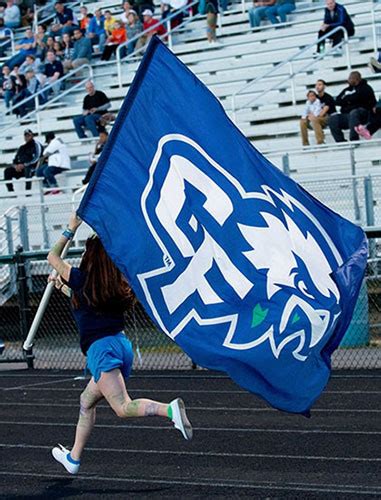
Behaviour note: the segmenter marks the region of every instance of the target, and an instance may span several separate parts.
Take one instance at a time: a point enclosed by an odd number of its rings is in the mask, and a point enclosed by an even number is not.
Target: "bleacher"
[[[220,17],[217,44],[207,44],[205,32],[205,16],[197,16],[173,36],[173,50],[219,99],[229,115],[233,119],[232,95],[238,92],[235,101],[237,109],[234,121],[255,147],[262,151],[280,168],[284,168],[284,155],[288,153],[289,173],[334,209],[360,223],[366,224],[364,196],[360,200],[360,212],[353,197],[352,175],[365,176],[379,173],[378,150],[380,143],[359,141],[354,148],[344,144],[337,147],[326,128],[326,146],[314,147],[314,136],[310,133],[311,148],[302,148],[299,129],[299,120],[306,98],[306,90],[313,87],[318,77],[328,81],[328,92],[336,96],[345,85],[350,70],[345,52],[328,54],[320,60],[313,59],[314,43],[322,18],[324,1],[297,1],[297,10],[288,16],[289,21],[286,25],[276,26],[265,25],[259,29],[250,30],[247,13],[252,2],[235,3]],[[35,215],[29,243],[30,248],[44,248],[47,242],[41,237],[42,211],[49,213],[44,223],[51,235],[61,230],[59,211],[52,207],[61,206],[61,212],[70,208],[72,192],[81,185],[81,180],[88,165],[87,158],[94,148],[95,139],[79,140],[74,131],[72,117],[80,113],[85,91],[82,87],[69,92],[56,103],[39,112],[40,132],[53,131],[68,144],[74,167],[73,171],[58,177],[60,185],[65,188],[62,194],[44,198],[40,191],[27,198],[24,191],[25,180],[16,181],[16,198],[9,198],[4,183],[0,183],[1,215],[11,206],[40,206],[43,200],[45,208]],[[354,21],[357,33],[349,41],[351,68],[358,70],[368,79],[377,94],[381,94],[381,81],[378,75],[373,75],[366,64],[375,51],[371,12],[373,2],[343,0]],[[106,93],[112,101],[112,112],[118,112],[140,62],[131,61],[122,65],[122,80],[118,81],[116,60],[104,64],[95,58],[92,64],[96,87]],[[3,164],[10,164],[17,148],[23,141],[23,128],[37,128],[34,123],[15,123],[13,127],[0,128],[0,147]],[[120,1],[105,0],[100,2],[86,3],[90,11],[100,7],[120,13]],[[351,199],[345,208],[337,192],[341,181],[342,189]],[[323,190],[321,180],[328,177],[335,188],[329,197],[327,189]],[[278,69],[273,68],[298,54],[298,58]],[[256,79],[255,84],[240,92],[243,87]],[[5,253],[6,246],[2,245],[0,232],[0,251]],[[274,73],[267,77],[259,78],[272,69]],[[4,107],[1,103],[0,112],[4,117]],[[0,219],[0,226],[6,223]]]

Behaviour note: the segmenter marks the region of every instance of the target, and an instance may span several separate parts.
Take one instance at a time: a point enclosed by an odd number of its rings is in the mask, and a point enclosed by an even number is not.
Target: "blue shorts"
[[[99,381],[102,372],[107,372],[119,368],[125,380],[129,377],[132,368],[133,360],[133,352],[131,343],[122,332],[117,334],[104,337],[94,342],[87,351],[87,366],[94,378],[95,382]]]

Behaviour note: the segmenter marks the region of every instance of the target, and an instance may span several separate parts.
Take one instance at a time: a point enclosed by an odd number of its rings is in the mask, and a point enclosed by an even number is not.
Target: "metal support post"
[[[21,243],[22,247],[28,252],[30,248],[29,243],[28,226],[27,211],[27,207],[23,206],[20,208],[19,221],[19,228]]]
[[[366,214],[366,226],[370,227],[375,225],[374,206],[373,187],[372,182],[372,178],[369,174],[369,176],[365,177],[364,182],[365,204]],[[374,239],[369,240],[369,255],[372,259],[376,257],[376,243]]]
[[[353,201],[354,205],[354,211],[355,219],[359,224],[361,221],[361,215],[359,203],[358,198],[357,179],[356,178],[356,164],[355,159],[354,148],[352,147],[351,146],[350,151],[351,173],[353,177],[352,180]]]
[[[290,168],[289,159],[289,155],[287,152],[286,154],[282,156],[282,162],[283,172],[286,176],[290,177]]]
[[[20,320],[20,324],[23,341],[27,338],[30,320],[30,310],[28,296],[27,275],[25,265],[25,259],[23,255],[23,249],[20,245],[17,249],[15,258],[17,273],[17,286]],[[34,358],[31,346],[27,351],[24,351],[24,357],[27,364],[28,368],[33,368],[33,362]]]

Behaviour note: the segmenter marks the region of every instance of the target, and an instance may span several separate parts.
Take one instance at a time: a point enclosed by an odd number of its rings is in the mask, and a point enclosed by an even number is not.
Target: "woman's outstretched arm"
[[[67,242],[73,238],[77,229],[83,221],[73,212],[70,217],[67,229],[63,233],[50,251],[48,255],[47,259],[49,263],[65,281],[68,281],[70,276],[71,265],[66,262],[61,258],[61,254]]]

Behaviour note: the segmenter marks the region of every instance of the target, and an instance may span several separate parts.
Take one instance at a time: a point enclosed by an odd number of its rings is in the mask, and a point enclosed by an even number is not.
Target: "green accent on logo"
[[[299,313],[295,313],[292,320],[292,324],[297,323],[295,322],[299,321],[300,317],[298,314]]]
[[[253,311],[252,322],[251,327],[253,328],[261,324],[265,319],[267,315],[268,311],[268,309],[262,309],[261,305],[259,303],[254,307]]]

